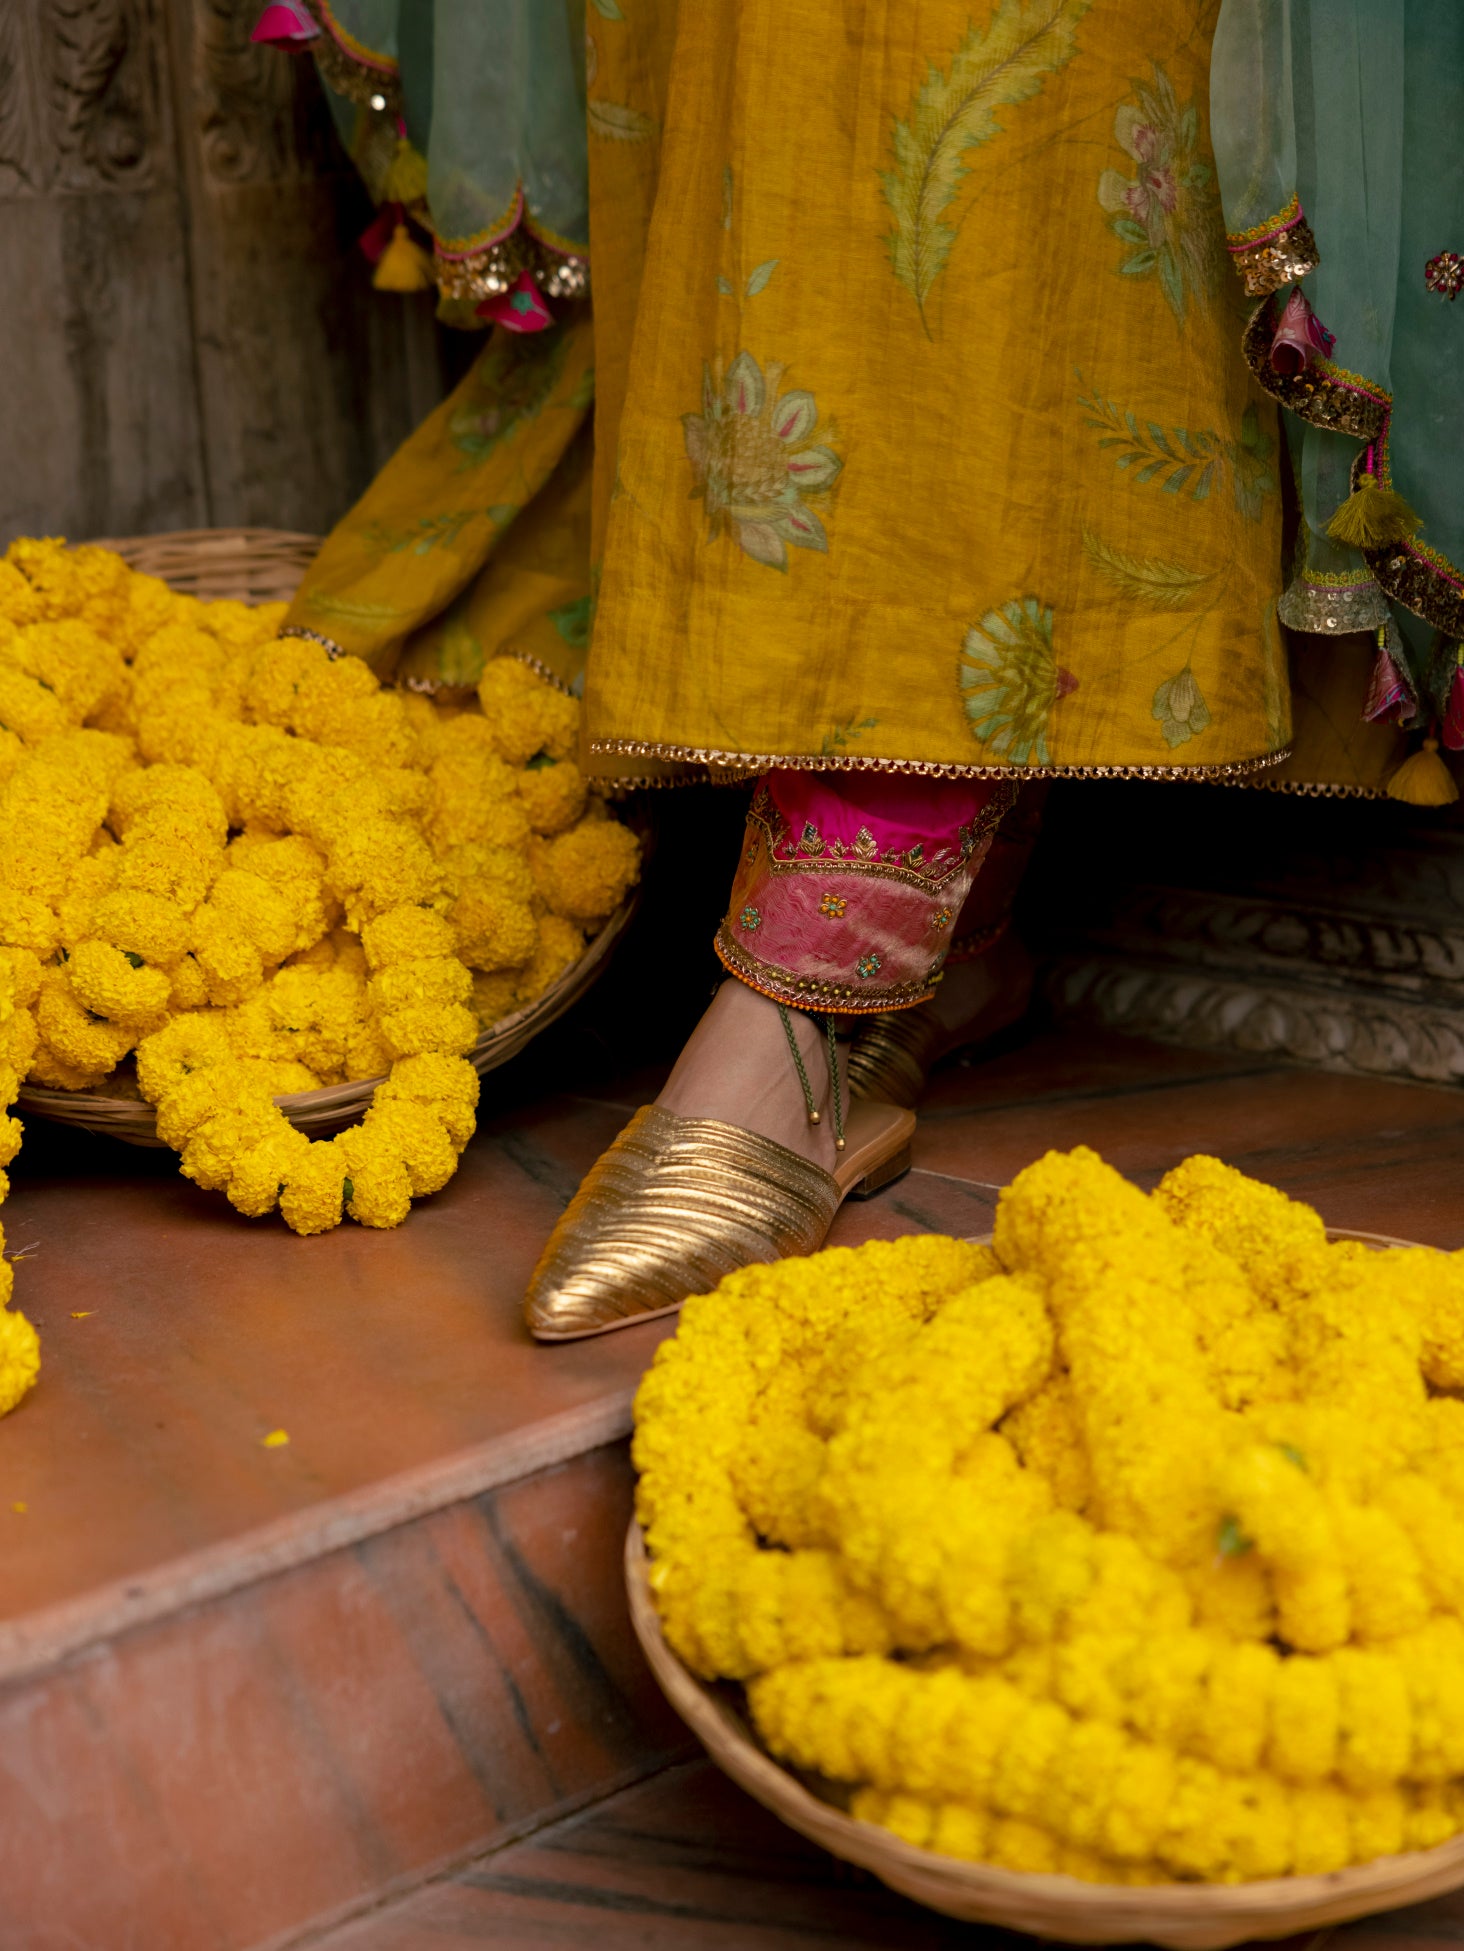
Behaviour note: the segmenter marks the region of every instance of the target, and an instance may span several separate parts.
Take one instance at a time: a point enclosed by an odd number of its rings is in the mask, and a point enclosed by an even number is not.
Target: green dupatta
[[[1449,301],[1447,251],[1464,252],[1464,147],[1457,136],[1464,91],[1464,7],[1456,0],[1224,0],[1212,52],[1212,128],[1230,251],[1258,305],[1245,336],[1246,357],[1256,378],[1283,406],[1303,515],[1297,560],[1278,612],[1291,628],[1325,635],[1360,629],[1378,631],[1380,650],[1365,715],[1417,724],[1444,719],[1446,744],[1464,747],[1464,679],[1457,677],[1464,616],[1464,310]],[[1421,520],[1414,535],[1402,521],[1361,548],[1340,543],[1327,530],[1370,468],[1381,489],[1397,491]],[[1278,370],[1272,353],[1288,302],[1304,278],[1306,299],[1336,345],[1314,333],[1299,371]]]

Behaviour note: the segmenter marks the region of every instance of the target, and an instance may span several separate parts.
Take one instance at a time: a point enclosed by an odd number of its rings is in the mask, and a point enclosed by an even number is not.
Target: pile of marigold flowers
[[[639,1391],[635,1448],[655,1599],[669,1644],[699,1675],[743,1681],[758,1734],[774,1755],[843,1787],[855,1815],[933,1851],[1008,1867],[1123,1883],[1224,1882],[1319,1872],[1445,1841],[1464,1825],[1464,1254],[1329,1243],[1317,1214],[1211,1158],[1191,1157],[1146,1197],[1086,1149],[1034,1163],[1000,1197],[993,1248],[924,1236],[747,1269],[688,1306]]]
[[[24,1081],[75,1092],[140,1092],[187,1175],[253,1216],[277,1209],[297,1233],[320,1233],[349,1216],[372,1227],[400,1224],[414,1199],[444,1186],[473,1130],[479,1079],[467,1055],[484,1027],[537,999],[574,961],[638,876],[639,843],[589,792],[575,761],[579,705],[512,657],[489,662],[471,710],[385,689],[364,663],[299,636],[277,636],[284,609],[181,596],[104,549],[17,541],[0,565],[0,1102],[10,1107]],[[381,1079],[360,1125],[315,1143],[291,1127],[275,1098],[332,1083]],[[21,1316],[0,1311],[0,1414],[36,1375],[35,1337]],[[16,1155],[22,1128],[9,1116],[0,1125],[0,1165]]]

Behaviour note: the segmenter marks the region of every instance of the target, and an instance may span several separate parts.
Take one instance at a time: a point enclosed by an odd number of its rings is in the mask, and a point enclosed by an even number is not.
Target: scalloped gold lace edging
[[[1385,787],[1323,782],[1253,779],[1240,782],[1246,789],[1266,791],[1300,797],[1319,799],[1341,798],[1378,800],[1388,798]]]
[[[1310,424],[1343,432],[1365,441],[1376,441],[1385,429],[1392,406],[1392,396],[1385,389],[1322,358],[1314,359],[1296,375],[1280,375],[1271,367],[1269,355],[1274,334],[1274,314],[1269,298],[1263,298],[1252,314],[1242,337],[1242,353],[1255,381],[1270,396]]]
[[[638,740],[590,740],[590,755],[648,758],[718,769],[732,775],[724,783],[737,784],[771,770],[884,772],[938,778],[1000,778],[1017,782],[1057,777],[1120,779],[1190,780],[1205,783],[1245,777],[1285,762],[1291,755],[1291,747],[1252,759],[1190,766],[1102,765],[1052,765],[1030,768],[900,760],[848,755],[747,754]]]
[[[1226,247],[1243,281],[1247,296],[1263,297],[1285,285],[1302,279],[1321,262],[1316,240],[1302,212],[1298,196],[1293,195],[1283,210],[1263,223],[1240,233],[1227,233]]]
[[[871,988],[862,985],[857,991],[848,985],[798,977],[752,956],[732,937],[724,921],[713,941],[714,951],[728,972],[770,999],[803,1010],[819,1010],[836,1014],[876,1014],[884,1010],[908,1008],[927,1000],[936,992],[931,981]]]

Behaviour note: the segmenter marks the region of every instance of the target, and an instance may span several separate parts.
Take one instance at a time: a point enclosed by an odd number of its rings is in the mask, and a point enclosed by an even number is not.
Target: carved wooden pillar
[[[188,526],[254,524],[323,531],[347,507],[398,442],[441,396],[444,360],[429,301],[376,294],[354,241],[371,212],[332,134],[311,63],[249,45],[258,0],[0,0],[0,442],[0,546],[17,533],[136,533]]]

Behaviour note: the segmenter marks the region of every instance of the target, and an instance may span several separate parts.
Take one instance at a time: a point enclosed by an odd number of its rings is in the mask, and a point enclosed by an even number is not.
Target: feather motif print
[[[908,121],[896,121],[893,131],[894,169],[880,173],[884,194],[896,218],[887,240],[894,275],[913,294],[926,327],[925,304],[932,285],[947,263],[957,230],[944,217],[969,170],[962,157],[1003,131],[998,111],[1032,98],[1046,79],[1077,54],[1076,29],[1093,0],[1000,0],[985,30],[971,26],[944,74],[933,66],[913,102]]]

